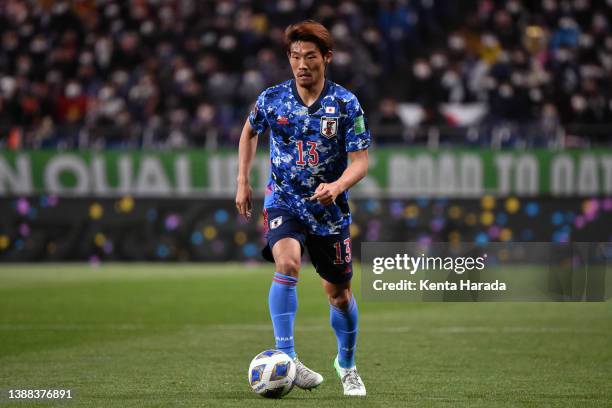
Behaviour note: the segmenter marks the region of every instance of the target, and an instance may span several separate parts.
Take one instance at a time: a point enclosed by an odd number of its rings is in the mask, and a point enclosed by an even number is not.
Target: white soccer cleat
[[[322,376],[318,373],[306,367],[297,357],[293,360],[296,366],[296,374],[294,384],[301,389],[310,390],[320,385],[324,380]]]
[[[343,387],[345,396],[366,396],[366,388],[357,371],[356,366],[349,368],[344,368],[340,367],[337,355],[334,361],[334,367],[337,373],[341,380]]]

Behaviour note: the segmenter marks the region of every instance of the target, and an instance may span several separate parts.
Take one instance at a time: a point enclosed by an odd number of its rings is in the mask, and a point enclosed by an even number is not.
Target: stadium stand
[[[609,145],[612,116],[612,33],[611,29],[612,1],[594,0],[495,1],[491,0],[447,1],[424,0],[402,1],[301,1],[91,0],[69,1],[33,0],[0,0],[0,145],[4,148],[102,148],[125,147],[166,148],[200,146],[210,149],[235,145],[244,118],[257,94],[264,88],[289,76],[282,45],[283,28],[289,23],[311,17],[330,27],[337,44],[329,78],[355,91],[363,103],[378,144],[467,144],[498,147],[552,147]]]

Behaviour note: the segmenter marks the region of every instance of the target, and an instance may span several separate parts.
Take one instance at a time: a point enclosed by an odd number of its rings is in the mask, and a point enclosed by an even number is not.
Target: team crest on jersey
[[[338,118],[321,117],[321,122],[321,131],[320,129],[322,135],[329,139],[335,136],[336,136],[337,132],[338,122]]]
[[[282,216],[280,216],[270,221],[270,229],[275,229],[279,227],[282,223]]]

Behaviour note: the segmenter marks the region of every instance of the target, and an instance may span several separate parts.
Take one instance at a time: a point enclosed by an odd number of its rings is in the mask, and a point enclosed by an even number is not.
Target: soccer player
[[[236,205],[239,213],[250,219],[252,208],[249,174],[259,135],[270,129],[271,174],[265,195],[264,211],[267,245],[262,252],[264,258],[275,263],[276,268],[269,294],[269,307],[277,348],[291,355],[297,366],[295,385],[309,390],[321,384],[323,377],[300,362],[294,348],[294,320],[298,305],[296,292],[304,247],[308,250],[312,262],[322,281],[330,303],[330,321],[337,338],[338,353],[334,365],[343,385],[345,395],[364,396],[367,392],[355,366],[355,350],[357,333],[358,309],[351,291],[352,266],[349,228],[351,220],[348,202],[348,190],[366,175],[368,167],[368,149],[371,141],[363,111],[356,97],[349,91],[325,78],[326,67],[332,62],[333,40],[327,28],[311,20],[288,26],[285,32],[287,54],[294,78],[265,90],[260,95],[243,128],[239,144],[239,167]]]

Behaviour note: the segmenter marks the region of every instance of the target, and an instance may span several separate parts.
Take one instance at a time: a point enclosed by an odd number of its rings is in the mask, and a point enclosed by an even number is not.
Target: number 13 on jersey
[[[297,144],[298,158],[295,165],[304,166],[307,164],[310,166],[314,166],[318,164],[319,158],[317,150],[317,142],[311,141],[306,141],[306,147],[307,151],[306,153],[307,159],[307,163],[304,154],[304,141],[297,141],[296,144]]]

